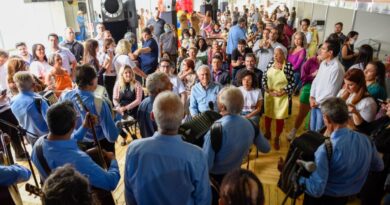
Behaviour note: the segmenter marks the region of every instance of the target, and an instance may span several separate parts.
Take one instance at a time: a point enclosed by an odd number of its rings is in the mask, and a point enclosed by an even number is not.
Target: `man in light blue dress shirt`
[[[237,88],[232,86],[223,88],[218,96],[218,106],[220,113],[223,117],[216,121],[221,123],[222,127],[222,145],[217,154],[212,145],[210,131],[205,135],[205,140],[203,146],[203,150],[206,154],[208,160],[209,172],[217,182],[221,183],[222,180],[225,174],[235,169],[240,168],[242,162],[245,156],[247,155],[252,144],[255,144],[261,152],[266,153],[270,151],[270,144],[260,132],[258,136],[255,136],[255,131],[251,122],[240,115],[244,104],[244,99],[241,91]]]
[[[156,96],[153,106],[152,117],[158,126],[158,130],[152,137],[136,140],[129,145],[126,156],[126,160],[124,174],[126,204],[130,205],[137,204],[154,204],[187,205],[197,204],[204,205],[209,205],[211,201],[211,196],[206,157],[202,150],[196,146],[183,141],[181,135],[178,135],[178,129],[184,114],[184,107],[179,97],[171,91],[164,91]]]
[[[35,134],[36,136],[30,135],[32,134],[27,134],[27,138],[29,142],[33,145],[39,137],[48,133],[48,129],[45,118],[48,107],[49,107],[46,101],[42,99],[42,97],[37,94],[33,92],[34,80],[32,74],[27,71],[22,71],[15,74],[14,81],[20,93],[11,99],[11,108],[12,112],[15,116],[21,126],[29,132]]]
[[[98,122],[95,127],[97,138],[100,141],[101,147],[107,151],[114,152],[115,150],[115,142],[118,137],[118,131],[113,120],[111,110],[108,104],[104,99],[94,95],[94,92],[97,86],[97,75],[94,68],[88,65],[85,65],[77,67],[76,72],[76,83],[79,87],[75,89],[62,94],[59,100],[61,102],[67,100],[73,101],[74,106],[79,114],[76,123],[76,128],[80,127],[82,123],[82,119],[85,119],[86,113],[87,113],[77,101],[77,95],[79,95],[83,103],[88,109],[92,114],[98,117]],[[91,131],[88,131],[87,135],[82,141],[85,149],[88,149],[94,146],[93,136]]]
[[[374,144],[369,137],[347,128],[347,124],[349,118],[347,105],[341,98],[331,97],[324,101],[321,105],[321,111],[323,115],[324,122],[327,128],[325,135],[330,135],[332,147],[332,156],[329,160],[324,143],[315,151],[315,162],[317,169],[311,174],[309,178],[300,178],[299,183],[305,186],[306,192],[303,205],[323,205],[328,204],[343,205],[347,204],[349,196],[359,193],[368,175],[369,171],[380,171],[384,169],[384,164]]]
[[[244,18],[240,18],[238,21],[238,23],[236,25],[232,26],[228,34],[227,47],[226,53],[231,56],[232,53],[235,48],[237,48],[238,42],[241,39],[246,39],[245,26],[246,28],[246,19]]]
[[[32,160],[35,166],[38,170],[43,180],[45,180],[51,172],[58,167],[63,166],[68,163],[72,165],[75,169],[88,178],[90,185],[94,187],[109,191],[113,191],[119,182],[120,176],[118,164],[113,153],[111,152],[104,152],[105,158],[111,161],[107,171],[94,162],[88,154],[80,150],[76,142],[83,139],[89,127],[87,119],[85,119],[82,126],[73,134],[72,134],[76,126],[77,115],[73,105],[70,101],[55,103],[49,109],[47,115],[48,126],[50,131],[48,135],[40,138],[34,146],[32,154]],[[45,160],[48,167],[46,169],[43,162],[39,157],[39,146],[41,147],[43,160]],[[92,119],[92,115],[88,114],[88,119]]]
[[[190,104],[189,108],[191,116],[194,116],[210,109],[210,105],[212,105],[214,111],[218,111],[216,104],[218,94],[221,89],[221,85],[212,81],[211,80],[210,68],[206,65],[201,65],[197,72],[199,82],[194,85],[191,91]]]

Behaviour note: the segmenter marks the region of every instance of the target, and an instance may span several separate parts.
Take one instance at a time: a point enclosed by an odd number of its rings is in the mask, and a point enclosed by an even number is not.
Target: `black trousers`
[[[115,143],[113,143],[109,142],[106,138],[99,140],[99,142],[101,146],[101,148],[108,152],[113,152],[115,155]],[[81,150],[85,151],[96,146],[97,145],[93,142],[82,142],[78,144]]]
[[[359,195],[359,197],[361,201],[361,205],[380,205],[383,197],[385,193],[384,190],[384,184],[386,179],[387,173],[386,168],[385,171],[379,172],[370,172],[362,189]]]
[[[307,194],[305,194],[303,205],[346,205],[348,201],[348,196],[340,197],[325,196],[325,195],[318,198],[313,197]]]
[[[110,76],[104,75],[104,86],[106,89],[110,100],[112,101],[113,95],[113,90],[116,80],[116,76]]]
[[[15,129],[3,124],[4,123],[0,123],[0,128],[3,132],[8,134],[9,135],[11,139],[11,143],[12,147],[14,150],[17,158],[20,157],[25,157],[25,154],[21,144],[22,142]],[[10,108],[0,113],[0,119],[7,121],[12,124],[17,125],[19,124],[17,120],[13,114]]]

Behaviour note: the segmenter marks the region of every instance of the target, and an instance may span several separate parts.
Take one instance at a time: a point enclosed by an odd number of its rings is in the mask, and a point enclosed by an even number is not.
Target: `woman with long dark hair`
[[[45,48],[43,44],[41,44],[37,43],[39,44],[34,44],[32,47],[33,62],[30,65],[29,70],[30,72],[41,80],[43,81],[44,80],[46,75],[52,70],[52,67],[48,64],[47,59],[45,52]]]
[[[362,70],[364,70],[369,62],[373,60],[373,49],[370,45],[366,44],[364,44],[359,48],[359,52],[354,65],[351,66],[350,69],[354,68]]]
[[[105,68],[101,67],[98,58],[97,60],[97,56],[99,49],[99,44],[97,40],[92,39],[88,39],[85,43],[85,45],[83,57],[83,63],[91,65],[95,70],[98,76],[98,83],[99,85],[103,85],[103,75],[106,70]]]
[[[354,63],[358,54],[357,52],[354,52],[354,44],[358,38],[358,32],[354,31],[350,31],[352,32],[349,32],[343,46],[342,45],[341,56],[341,62],[345,69],[346,70],[348,70]]]
[[[367,89],[371,96],[375,99],[379,99],[383,101],[387,100],[387,96],[385,88],[385,65],[380,61],[372,61],[367,64],[367,65],[364,71],[365,78]]]

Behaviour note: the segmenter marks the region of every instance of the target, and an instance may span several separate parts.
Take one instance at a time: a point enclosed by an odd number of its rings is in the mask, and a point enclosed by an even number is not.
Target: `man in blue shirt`
[[[51,106],[48,111],[47,116],[48,125],[50,132],[47,136],[41,137],[36,143],[33,149],[32,156],[32,160],[44,181],[52,171],[52,170],[69,163],[78,171],[87,177],[92,186],[109,191],[114,190],[119,182],[120,176],[118,164],[113,153],[104,151],[105,158],[111,161],[107,171],[94,162],[90,156],[78,148],[77,141],[83,138],[87,131],[89,119],[94,120],[97,120],[88,114],[86,119],[84,119],[83,125],[79,128],[75,134],[72,134],[76,126],[77,115],[72,102],[67,101],[57,103]],[[48,167],[45,168],[43,161],[44,159]],[[41,148],[43,160],[40,158],[40,152]]]
[[[181,135],[178,135],[178,130],[184,115],[184,107],[177,95],[170,91],[165,91],[156,96],[151,116],[155,120],[159,130],[151,137],[135,141],[130,144],[126,154],[125,175],[125,195],[127,204],[168,204],[175,205],[210,204],[211,200],[211,196],[206,157],[200,148],[183,141]]]
[[[38,138],[35,136],[39,137],[48,133],[48,128],[45,120],[46,112],[48,108],[48,105],[46,101],[42,99],[42,97],[37,94],[33,92],[34,80],[31,73],[27,71],[19,71],[14,76],[14,81],[20,93],[11,99],[11,108],[12,112],[15,116],[21,126],[28,131],[36,135],[27,134],[27,138],[29,142],[33,145]]]
[[[230,86],[232,87],[224,87],[218,96],[218,109],[223,117],[216,121],[221,123],[222,127],[222,145],[217,154],[212,146],[210,131],[205,135],[205,139],[203,147],[203,151],[205,152],[208,159],[208,164],[210,173],[220,184],[225,174],[235,169],[240,168],[242,161],[249,151],[250,145],[255,144],[261,152],[266,153],[270,151],[270,144],[259,131],[259,136],[255,136],[255,131],[251,122],[240,115],[244,104],[244,99],[241,92],[238,88]]]
[[[228,34],[227,47],[226,53],[228,54],[228,58],[231,59],[231,56],[234,49],[237,48],[238,44],[238,41],[241,39],[246,39],[246,34],[245,30],[246,26],[246,21],[244,18],[240,18],[238,21],[238,23],[230,28],[230,30]]]
[[[157,69],[158,63],[158,45],[156,41],[152,36],[151,30],[149,28],[145,28],[142,32],[142,37],[144,41],[142,47],[142,48],[137,49],[133,54],[137,56],[139,56],[140,66],[143,72],[147,74],[151,74],[152,73]]]
[[[118,131],[113,120],[111,110],[107,102],[103,99],[93,94],[97,86],[97,75],[94,68],[88,65],[85,65],[77,67],[76,72],[76,84],[79,86],[76,89],[63,93],[59,100],[60,101],[71,100],[74,104],[74,106],[79,113],[78,118],[76,121],[76,128],[80,127],[82,123],[82,119],[84,119],[86,115],[86,110],[78,103],[76,95],[79,95],[83,103],[94,116],[95,114],[98,118],[98,122],[95,127],[97,138],[100,141],[101,147],[107,151],[115,152],[115,142],[118,137]],[[96,145],[94,145],[92,132],[89,131],[84,139],[82,139],[84,147],[83,149],[88,149]]]
[[[153,104],[156,96],[161,92],[167,90],[172,90],[172,84],[169,78],[165,73],[159,72],[155,72],[147,77],[146,82],[146,87],[149,93],[149,97],[145,98],[141,103],[138,108],[137,115],[137,120],[139,124],[140,133],[143,138],[152,136],[157,129],[156,123],[151,119],[150,115],[152,112]]]
[[[315,153],[315,162],[317,169],[311,174],[309,178],[300,178],[300,183],[306,188],[306,192],[304,200],[304,205],[320,205],[331,204],[342,205],[347,204],[348,197],[359,193],[368,175],[369,171],[379,171],[383,170],[384,166],[383,162],[373,142],[367,136],[349,129],[347,125],[349,117],[347,104],[341,98],[331,97],[324,101],[321,105],[321,111],[323,115],[324,122],[327,128],[324,136],[330,136],[332,147],[332,154],[331,159],[328,159],[327,151],[324,144],[319,147]]]
[[[219,84],[211,81],[211,76],[209,67],[206,65],[201,65],[197,72],[199,82],[194,85],[191,91],[190,104],[189,108],[191,116],[194,116],[210,109],[210,106],[212,103],[214,111],[218,111],[216,104],[217,100],[217,96],[222,86]]]

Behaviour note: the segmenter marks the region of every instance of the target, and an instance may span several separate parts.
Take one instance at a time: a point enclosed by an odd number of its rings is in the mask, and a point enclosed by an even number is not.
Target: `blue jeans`
[[[294,76],[295,88],[298,90],[300,90],[302,86],[300,78],[301,77],[301,73],[298,71],[294,71]]]
[[[323,116],[320,109],[318,108],[313,108],[311,109],[310,124],[310,130],[313,131],[319,131],[324,125]]]
[[[80,35],[79,33],[80,37],[80,40],[83,41],[86,39],[86,27],[85,26],[81,26],[79,27],[80,31]]]
[[[260,114],[256,115],[250,118],[250,120],[251,120],[257,124],[255,125],[261,126],[259,125],[260,121],[260,115],[258,115]],[[251,112],[241,112],[241,114],[244,118],[245,116],[246,115],[250,113]]]

